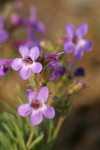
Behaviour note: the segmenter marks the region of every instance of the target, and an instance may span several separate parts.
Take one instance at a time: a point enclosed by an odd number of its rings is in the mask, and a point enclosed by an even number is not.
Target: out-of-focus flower
[[[59,60],[59,57],[65,52],[61,52],[61,53],[47,54],[47,56],[46,54],[44,58],[47,60],[54,61]]]
[[[66,70],[67,76],[70,80],[71,79],[74,77],[80,77],[85,76],[85,72],[83,68],[81,67],[77,67],[77,66],[73,61],[69,60],[67,62]]]
[[[1,16],[0,18],[0,28],[1,30],[4,26],[4,20]]]
[[[29,18],[25,20],[25,23],[28,27],[28,39],[30,40],[34,40],[34,36],[35,32],[39,32],[41,34],[45,32],[45,27],[43,23],[37,19],[36,15],[36,11],[35,7],[32,6],[30,9],[30,14]]]
[[[35,7],[32,6],[30,9],[30,14],[29,18],[26,19],[21,16],[17,14],[12,14],[9,19],[10,22],[12,26],[18,26],[27,28],[27,41],[31,41],[32,42],[36,40],[35,38],[35,34],[37,33],[41,34],[45,32],[45,27],[43,23],[39,20],[37,19],[36,15],[36,11]]]
[[[42,64],[38,62],[35,62],[35,61],[40,55],[40,51],[38,47],[32,47],[29,51],[28,47],[24,46],[20,46],[19,49],[19,51],[23,58],[15,58],[12,63],[12,68],[15,70],[20,72],[20,76],[25,80],[29,78],[32,72],[33,73],[40,73],[42,69]]]
[[[9,37],[9,33],[4,29],[4,20],[1,16],[0,19],[0,43],[6,42],[7,41]]]
[[[82,82],[77,82],[76,85],[73,86],[69,88],[68,93],[70,95],[75,93],[79,91],[88,87],[88,85],[86,83]]]
[[[74,74],[76,77],[85,76],[85,73],[83,68],[79,67],[80,68],[77,68],[75,72],[74,73]]]
[[[88,31],[88,25],[85,23],[81,24],[76,30],[75,28],[72,24],[68,24],[66,27],[67,35],[68,39],[67,42],[65,42],[63,46],[64,52],[69,53],[73,53],[73,54],[76,59],[80,59],[83,55],[85,50],[86,51],[90,51],[92,48],[92,44],[89,40],[85,39],[84,38],[85,34],[86,35]]]
[[[58,77],[63,75],[65,71],[65,68],[56,60],[51,61],[48,65],[48,67],[51,71],[52,69],[50,77],[50,81],[52,81],[58,78]]]
[[[11,14],[10,18],[9,19],[9,20],[11,24],[11,25],[16,26],[17,26],[20,25],[18,26],[24,25],[24,21],[22,17],[20,15],[16,14]]]
[[[49,54],[45,56],[45,59],[50,60],[58,60],[58,55],[59,57],[58,53],[56,54]]]
[[[60,66],[56,68],[55,68],[53,72],[51,73],[50,77],[50,81],[52,81],[56,79],[60,76],[62,76],[65,72],[65,68],[61,66]]]
[[[17,0],[13,3],[13,7],[18,9],[22,9],[24,5],[23,0]]]
[[[11,66],[12,60],[10,60],[0,59],[0,77],[4,76],[7,71],[8,71]]]
[[[38,33],[44,33],[45,29],[45,27],[43,23],[37,19],[36,15],[36,11],[35,7],[32,6],[30,9],[30,15],[29,20],[28,20],[30,25],[35,28],[40,32]]]
[[[52,60],[54,61],[51,61],[48,65],[49,68],[51,69],[56,68],[62,65],[56,60]]]
[[[25,117],[29,115],[30,115],[30,121],[32,125],[37,125],[41,123],[43,119],[43,116],[48,119],[50,119],[54,118],[55,114],[55,110],[52,108],[54,107],[48,106],[45,104],[48,98],[49,92],[48,88],[46,87],[42,87],[37,94],[36,91],[29,89],[27,90],[26,95],[27,93],[27,98],[29,102],[29,104],[24,104],[20,105],[18,109],[18,113],[20,116]]]
[[[28,47],[30,49],[35,46],[41,47],[40,46],[39,41],[34,41],[36,40],[32,41],[25,40],[21,41],[17,41],[12,43],[11,45],[12,47],[17,48],[21,45]]]

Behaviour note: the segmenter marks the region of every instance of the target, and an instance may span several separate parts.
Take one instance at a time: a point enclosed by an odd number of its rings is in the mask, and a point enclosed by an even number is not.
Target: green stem
[[[65,117],[61,116],[59,119],[58,123],[53,135],[52,139],[55,140],[57,137],[59,133],[61,127],[65,119]]]
[[[57,137],[59,133],[61,127],[65,119],[68,117],[72,110],[72,106],[70,106],[69,110],[66,116],[60,116],[59,120],[53,135],[52,139],[55,140],[56,140]]]
[[[28,140],[26,145],[27,147],[28,148],[31,143],[33,139],[34,133],[34,128],[32,127]]]

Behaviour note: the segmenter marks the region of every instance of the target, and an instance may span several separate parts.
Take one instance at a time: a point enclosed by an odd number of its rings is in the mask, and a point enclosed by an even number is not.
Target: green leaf
[[[10,128],[4,123],[2,124],[5,129],[8,133],[12,140],[14,140],[16,142],[15,138]]]
[[[24,138],[23,138],[21,133],[18,127],[15,123],[15,122],[12,121],[12,123],[16,131],[16,133],[18,137],[19,142],[21,145],[23,149],[24,150],[26,150],[25,141],[24,143]]]
[[[31,149],[42,141],[44,137],[44,136],[43,132],[41,135],[32,142],[28,149],[31,150]]]
[[[48,133],[48,137],[47,142],[49,143],[51,140],[54,127],[54,125],[53,120],[49,120],[49,126]]]

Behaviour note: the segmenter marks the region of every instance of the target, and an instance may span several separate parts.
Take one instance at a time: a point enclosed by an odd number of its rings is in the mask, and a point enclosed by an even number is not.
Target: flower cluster
[[[12,3],[12,5],[11,10],[9,14],[7,14],[7,18],[0,17],[0,43],[4,43],[5,42],[9,39],[11,34],[17,29],[15,28],[24,28],[22,27],[26,28],[27,36],[26,38],[21,40],[22,41],[14,41],[10,44],[15,48],[20,46],[18,45],[23,45],[23,44],[29,47],[32,47],[33,45],[38,43],[38,41],[35,37],[35,36],[37,33],[41,35],[45,32],[45,25],[37,18],[36,9],[34,6],[31,6],[29,9],[29,14],[28,18],[23,17],[22,15],[18,13],[20,8],[21,9],[22,9],[24,5],[23,1],[19,0],[18,0]],[[7,12],[9,12],[8,10]],[[9,31],[11,32],[8,32]]]
[[[30,88],[26,90],[26,95],[29,103],[25,104],[21,104],[18,108],[18,114],[23,117],[29,116],[30,121],[32,125],[37,125],[41,123],[44,117],[48,119],[51,119],[55,117],[55,111],[53,107],[45,104],[47,101],[49,94],[48,83],[59,83],[59,79],[61,78],[62,80],[62,84],[60,84],[60,87],[58,93],[58,96],[55,96],[56,91],[55,93],[50,92],[50,94],[58,100],[53,102],[60,104],[62,103],[62,98],[63,96],[63,104],[59,112],[63,114],[64,116],[66,113],[67,105],[68,99],[69,101],[69,96],[82,89],[86,87],[88,87],[84,83],[77,80],[79,76],[83,77],[85,75],[84,70],[82,67],[77,67],[76,64],[71,61],[68,60],[66,61],[65,53],[73,53],[75,59],[79,59],[83,56],[84,52],[85,51],[89,51],[92,49],[92,45],[90,41],[84,38],[84,37],[87,33],[88,29],[88,25],[85,23],[81,24],[78,28],[74,29],[76,28],[71,24],[67,24],[66,28],[67,34],[66,39],[68,40],[63,40],[62,45],[59,41],[57,44],[59,45],[52,50],[56,50],[58,46],[60,51],[60,52],[53,53],[48,50],[48,45],[46,41],[44,41],[44,45],[41,44],[41,40],[37,42],[37,40],[34,35],[37,30],[41,35],[45,30],[45,28],[43,23],[37,19],[36,14],[36,10],[33,6],[30,9],[30,16],[26,19],[25,19],[21,16],[16,14],[12,14],[10,17],[10,22],[12,26],[18,26],[27,27],[28,31],[28,39],[22,44],[20,41],[19,52],[21,54],[22,58],[17,57],[10,60],[2,59],[0,59],[0,77],[4,76],[7,71],[12,68],[13,70],[18,71],[20,75],[23,80],[31,80],[31,85],[33,81],[30,79],[33,78],[36,85],[35,90],[31,89]],[[0,42],[3,42],[7,40],[9,36],[8,32],[5,30],[4,25],[4,19],[0,17]],[[64,90],[61,94],[61,92],[64,88],[69,90],[68,91],[64,93]],[[20,3],[18,6],[22,6]],[[59,94],[62,95],[60,98]],[[67,87],[62,87],[65,85]]]

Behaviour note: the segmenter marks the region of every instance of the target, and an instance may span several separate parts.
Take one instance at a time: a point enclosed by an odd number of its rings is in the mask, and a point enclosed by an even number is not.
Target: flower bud
[[[83,82],[77,82],[77,84],[70,88],[68,92],[68,94],[72,95],[73,94],[87,87],[87,84]]]

